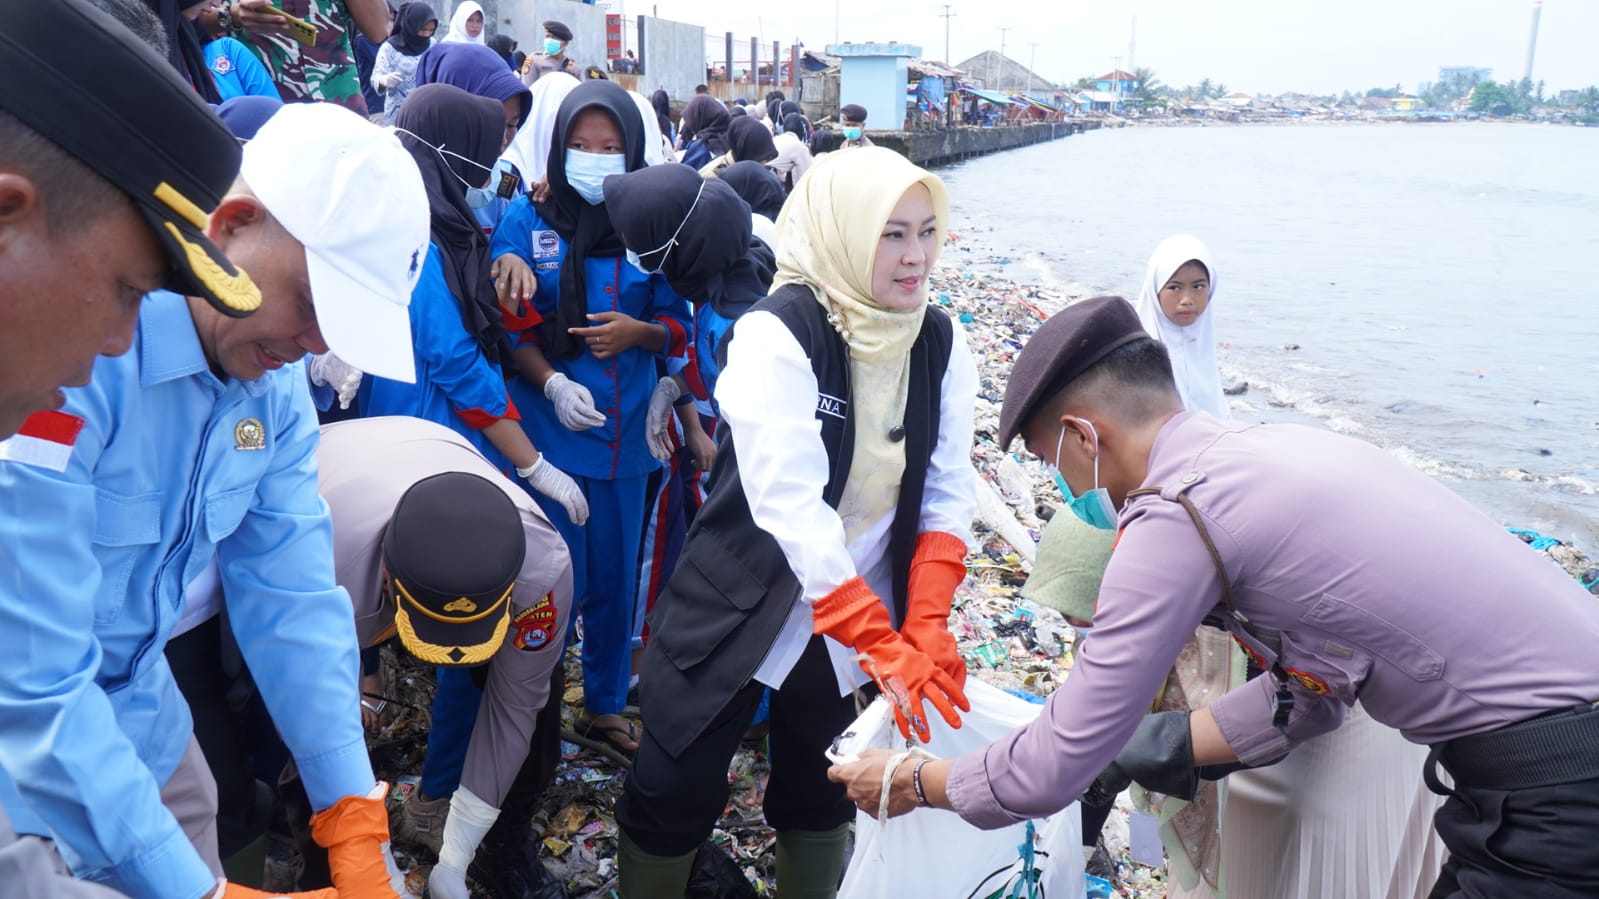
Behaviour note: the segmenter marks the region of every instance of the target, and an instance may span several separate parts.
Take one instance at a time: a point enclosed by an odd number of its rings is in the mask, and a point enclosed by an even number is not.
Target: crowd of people
[[[906,745],[929,738],[929,710],[958,728],[968,670],[948,625],[977,510],[972,448],[978,376],[961,328],[927,299],[951,215],[944,182],[865,136],[866,109],[840,108],[840,130],[818,129],[778,91],[757,105],[633,93],[602,77],[573,77],[565,24],[545,21],[543,52],[522,61],[469,1],[442,24],[428,4],[359,0],[51,0],[0,28],[0,634],[0,885],[7,896],[388,898],[404,892],[364,735],[389,713],[379,647],[390,645],[437,670],[426,762],[394,828],[434,855],[432,897],[560,895],[539,859],[532,813],[559,765],[565,648],[580,648],[583,736],[633,758],[617,813],[619,896],[676,899],[728,798],[727,763],[760,709],[768,709],[772,768],[764,799],[783,897],[834,895],[856,809],[900,815],[931,805],[990,828],[1082,804],[1086,856],[1112,799],[1132,784],[1148,791],[1171,857],[1173,894],[1265,897],[1595,895],[1599,828],[1599,673],[1587,659],[1599,627],[1592,597],[1448,490],[1363,442],[1313,429],[1231,422],[1215,363],[1216,259],[1188,235],[1156,248],[1137,304],[1109,296],[1074,303],[1044,323],[1013,363],[996,440],[1015,440],[1056,472],[1061,499],[1028,592],[1067,614],[1081,636],[1074,672],[1031,725],[957,760],[875,752],[832,766],[824,753],[868,694],[888,696]],[[259,848],[275,816],[302,863],[287,883],[263,884]]]

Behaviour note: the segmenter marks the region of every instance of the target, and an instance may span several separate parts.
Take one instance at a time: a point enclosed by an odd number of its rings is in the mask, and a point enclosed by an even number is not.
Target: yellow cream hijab
[[[936,219],[936,243],[926,267],[930,275],[944,241],[949,218],[948,194],[941,180],[886,148],[867,147],[829,155],[814,165],[797,184],[779,216],[775,235],[778,267],[772,290],[794,283],[808,287],[828,312],[828,319],[849,347],[851,384],[850,411],[855,423],[851,467],[838,510],[850,544],[895,510],[905,467],[905,440],[890,438],[890,432],[904,425],[908,391],[910,351],[920,331],[926,310],[926,277],[921,302],[906,312],[887,309],[871,298],[872,275],[884,226],[905,193],[918,183],[927,186]]]
[[[944,243],[949,217],[949,200],[943,181],[887,148],[865,147],[859,152],[829,154],[814,165],[798,183],[780,213],[775,235],[778,267],[772,289],[795,283],[810,287],[849,346],[853,359],[873,359],[906,354],[920,329],[926,301],[913,310],[901,312],[883,308],[871,298],[873,268],[884,225],[906,191],[919,182],[928,188],[937,222],[935,256],[927,261],[930,272]]]

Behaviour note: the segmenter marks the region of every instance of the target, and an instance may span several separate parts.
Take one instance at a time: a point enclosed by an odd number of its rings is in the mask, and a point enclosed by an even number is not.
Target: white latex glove
[[[330,386],[335,390],[340,409],[348,409],[357,395],[363,375],[361,371],[330,352],[313,357],[309,366],[309,374],[313,384]]]
[[[470,863],[480,843],[499,816],[499,810],[479,798],[468,789],[461,787],[453,794],[439,853],[439,860],[431,872],[428,885],[428,895],[433,899],[470,899],[465,882],[465,869]]]
[[[558,372],[550,376],[544,386],[544,395],[554,404],[558,419],[569,430],[578,431],[603,425],[607,418],[596,409],[591,392],[585,387],[571,380],[564,374]]]
[[[465,880],[465,870],[439,862],[433,867],[428,880],[428,896],[432,899],[469,899],[470,895]]]
[[[543,454],[533,466],[517,469],[518,476],[524,478],[538,492],[554,500],[564,508],[574,524],[581,526],[585,524],[589,515],[588,502],[574,481],[567,475],[548,463]]]
[[[662,377],[654,388],[649,403],[646,422],[646,440],[649,450],[654,458],[660,461],[666,461],[672,456],[672,448],[669,434],[670,424],[673,414],[673,404],[681,395],[681,388],[672,377]]]
[[[381,83],[385,90],[390,90],[396,88],[402,84],[404,80],[403,74],[399,72],[392,72],[383,77]]]

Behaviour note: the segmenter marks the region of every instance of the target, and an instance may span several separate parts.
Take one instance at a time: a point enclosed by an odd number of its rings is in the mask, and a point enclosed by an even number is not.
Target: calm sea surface
[[[1309,421],[1377,443],[1417,468],[1440,478],[1505,524],[1533,528],[1599,551],[1599,129],[1495,124],[1394,124],[1284,127],[1135,128],[1097,132],[975,160],[944,170],[956,204],[955,224],[977,268],[1075,293],[1116,293],[1136,299],[1149,253],[1166,236],[1189,231],[1207,242],[1216,260],[1215,310],[1224,382],[1248,381],[1249,391],[1233,399],[1235,417],[1248,420]]]

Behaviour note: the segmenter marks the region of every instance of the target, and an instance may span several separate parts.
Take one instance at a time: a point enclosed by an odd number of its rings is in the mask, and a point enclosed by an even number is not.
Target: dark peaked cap
[[[0,107],[129,196],[157,236],[171,261],[166,287],[187,295],[203,297],[221,312],[235,317],[251,313],[261,304],[258,289],[204,234],[208,219],[234,181],[241,162],[241,148],[226,127],[167,61],[109,16],[78,0],[0,1]]]
[[[1148,338],[1132,305],[1119,296],[1101,296],[1080,301],[1069,306],[1046,321],[1031,338],[1016,359],[1006,389],[1000,419],[999,445],[1003,450],[1008,447],[1039,403],[1057,393],[1114,350],[1135,340]]]
[[[573,40],[574,35],[570,28],[562,22],[555,20],[548,20],[543,23],[544,30],[551,36],[563,42],[569,42]]]

